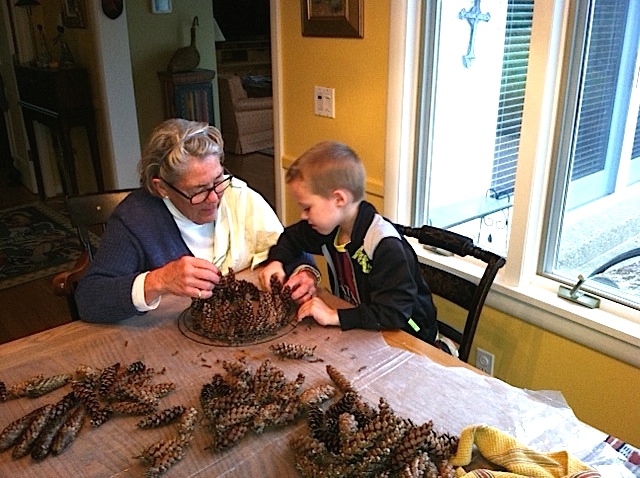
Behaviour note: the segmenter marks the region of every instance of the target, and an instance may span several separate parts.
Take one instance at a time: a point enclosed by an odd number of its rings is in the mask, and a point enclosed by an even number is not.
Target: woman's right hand
[[[205,299],[211,297],[213,288],[220,282],[221,275],[219,269],[209,261],[189,256],[184,256],[157,269],[150,271],[145,280],[145,299],[149,304],[158,297],[165,294]]]

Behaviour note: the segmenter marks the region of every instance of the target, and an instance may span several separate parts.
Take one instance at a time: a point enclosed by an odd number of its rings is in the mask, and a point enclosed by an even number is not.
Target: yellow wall
[[[200,54],[199,68],[214,69],[215,61],[215,48],[213,32],[213,15],[211,2],[196,0],[181,0],[172,2],[172,12],[168,14],[154,14],[150,12],[150,2],[146,1],[127,2],[127,20],[131,52],[132,67],[141,146],[145,144],[153,128],[165,119],[163,108],[161,90],[157,72],[166,70],[166,66],[176,50],[190,43],[190,29],[194,15],[198,17],[199,25],[196,29],[196,46]]]
[[[640,447],[640,395],[637,390],[640,379],[640,369],[505,314],[485,306],[477,331],[469,363],[474,363],[476,346],[495,354],[494,375],[512,385],[531,390],[560,390],[578,418],[601,430]],[[450,322],[459,326],[463,315],[458,307],[436,297],[439,318],[453,318]]]
[[[283,166],[287,167],[293,159],[316,142],[327,139],[336,139],[347,143],[359,153],[368,172],[367,197],[381,211],[384,198],[383,190],[388,49],[388,32],[390,0],[379,0],[365,4],[364,39],[346,39],[302,37],[300,4],[299,0],[281,0],[282,24],[283,140]],[[495,375],[514,386],[535,390],[560,390],[578,417],[585,422],[640,447],[640,395],[638,389],[640,369],[626,364],[495,310],[486,307],[477,333],[475,344],[495,354]],[[336,119],[329,119],[313,115],[313,85],[335,88]],[[288,224],[298,219],[298,209],[287,196],[285,211]],[[448,314],[447,306],[440,304],[441,317]],[[475,348],[470,361],[475,362]]]
[[[301,2],[297,0],[281,0],[280,5],[283,27],[281,33],[282,56],[284,156],[284,166],[317,142],[330,139],[344,142],[356,151],[364,163],[367,173],[367,198],[378,207],[382,206],[381,200],[384,171],[384,157],[386,124],[388,32],[390,2],[386,0],[367,2],[364,11],[364,39],[303,37],[301,33]],[[335,119],[317,116],[313,112],[313,96],[314,86],[335,88]],[[297,220],[297,210],[287,207],[286,222]]]

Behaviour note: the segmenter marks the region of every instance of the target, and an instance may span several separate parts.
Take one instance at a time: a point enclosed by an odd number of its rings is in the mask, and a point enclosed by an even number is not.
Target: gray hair
[[[201,160],[210,155],[214,155],[218,157],[222,166],[224,161],[223,140],[220,131],[210,124],[175,118],[166,120],[154,129],[144,150],[138,167],[141,186],[146,188],[152,194],[157,195],[153,183],[154,178],[161,177],[170,182],[176,182],[185,171],[191,157]]]

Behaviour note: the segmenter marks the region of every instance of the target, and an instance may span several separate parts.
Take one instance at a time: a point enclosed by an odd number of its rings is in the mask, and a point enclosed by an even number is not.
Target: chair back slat
[[[117,206],[132,190],[119,190],[117,191],[112,191],[71,196],[67,197],[67,206],[71,224],[76,227],[81,245],[88,253],[92,261],[94,252],[90,239],[89,231],[92,226],[104,225],[107,221]]]
[[[91,242],[90,231],[93,226],[104,226],[117,206],[133,189],[111,191],[70,196],[66,198],[67,208],[71,224],[77,229],[79,241],[83,251],[82,255],[70,269],[59,273],[53,278],[52,283],[54,294],[66,296],[70,314],[73,320],[78,320],[79,316],[75,299],[75,289],[78,282],[83,276],[93,259],[94,250]]]

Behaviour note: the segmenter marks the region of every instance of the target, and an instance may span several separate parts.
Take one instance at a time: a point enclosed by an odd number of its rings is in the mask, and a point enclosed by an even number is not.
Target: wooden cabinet
[[[194,71],[174,73],[163,71],[158,73],[162,88],[165,118],[182,118],[190,120],[206,122],[214,126],[213,96],[212,81],[216,74],[213,70],[198,69]]]
[[[271,77],[271,54],[269,41],[227,41],[216,43],[216,49],[217,63],[219,74],[244,76],[251,75],[257,75]]]
[[[82,126],[86,129],[97,188],[100,191],[104,190],[104,186],[98,144],[94,111],[92,104],[87,70],[79,67],[52,69],[18,65],[15,70],[20,98],[19,104],[22,110],[34,167],[39,196],[44,199],[45,195],[44,186],[33,122],[38,121],[51,129],[59,159],[58,162],[64,194],[79,194],[76,174],[76,168],[70,131],[72,127]]]

